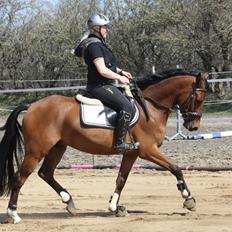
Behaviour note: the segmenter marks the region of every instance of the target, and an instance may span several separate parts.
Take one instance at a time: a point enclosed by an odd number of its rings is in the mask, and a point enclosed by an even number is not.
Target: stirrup
[[[138,149],[139,145],[139,143],[137,142],[135,143],[126,143],[116,144],[115,149],[120,152],[127,150],[134,150]]]

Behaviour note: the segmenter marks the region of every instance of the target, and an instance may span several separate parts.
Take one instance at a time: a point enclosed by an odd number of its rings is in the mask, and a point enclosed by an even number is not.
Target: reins
[[[149,111],[147,107],[143,93],[139,87],[134,79],[132,79],[131,82],[130,88],[133,95],[138,102],[141,106],[145,114],[147,120],[149,120]]]
[[[152,103],[154,106],[159,108],[159,110],[170,112],[176,111],[174,110],[178,107],[174,107],[176,106],[169,108],[171,107],[166,106],[151,98],[147,96],[143,97],[148,101]]]

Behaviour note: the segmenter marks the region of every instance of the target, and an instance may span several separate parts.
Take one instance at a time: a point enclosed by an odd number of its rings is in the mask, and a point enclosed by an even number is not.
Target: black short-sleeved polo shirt
[[[86,49],[84,55],[85,63],[87,64],[88,68],[88,73],[87,88],[92,88],[99,85],[104,84],[109,84],[113,82],[113,80],[111,80],[100,75],[96,68],[96,67],[93,62],[96,58],[104,58],[105,63],[106,67],[110,69],[114,72],[116,72],[116,60],[111,49],[104,43],[99,41],[100,42],[95,42],[90,44]]]

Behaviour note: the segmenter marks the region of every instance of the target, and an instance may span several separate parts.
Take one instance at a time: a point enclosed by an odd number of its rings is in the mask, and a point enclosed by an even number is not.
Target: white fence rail
[[[225,89],[232,89],[232,71],[225,71],[223,72],[213,72],[209,73],[211,78],[211,79],[207,81],[212,84],[211,85],[212,92],[215,92],[223,94],[225,93]]]
[[[31,83],[46,82],[73,82],[80,81],[84,81],[87,79],[48,79],[50,80],[46,79],[39,79],[35,80],[13,80],[15,81],[9,80],[0,80],[0,83],[13,83],[11,82],[18,83]]]
[[[84,88],[84,86],[79,86],[81,85],[77,86],[65,86],[61,87],[33,88],[12,89],[0,89],[0,93],[21,93],[26,92],[24,93],[31,92],[39,92],[54,91],[58,91],[75,90],[80,88]],[[51,80],[53,79],[47,80],[41,80],[37,79],[39,80],[19,80],[13,81],[13,82],[18,83],[30,83],[57,82],[68,82],[83,81],[86,79],[69,79]],[[218,83],[220,84],[227,83],[227,87],[230,87],[232,80],[232,78],[224,78],[216,79],[212,78],[214,79],[209,79],[208,82],[213,85],[214,89],[215,89],[215,84]],[[212,76],[212,77],[227,74],[231,74],[232,77],[232,72],[213,72],[209,74]],[[12,83],[12,82],[12,80],[0,80],[0,83]]]
[[[40,92],[53,91],[57,91],[72,90],[76,90],[80,88],[82,88],[85,86],[72,86],[68,87],[60,87],[44,88],[35,88],[19,89],[10,89],[0,90],[0,93],[21,93],[26,92],[24,93],[33,92]]]
[[[227,82],[225,83],[229,82],[232,82],[232,78],[226,78],[222,79],[209,79],[208,82],[211,83],[220,83]]]

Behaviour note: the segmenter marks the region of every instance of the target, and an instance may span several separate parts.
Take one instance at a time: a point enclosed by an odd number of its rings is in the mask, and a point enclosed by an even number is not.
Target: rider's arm
[[[108,68],[105,65],[104,59],[103,57],[99,57],[95,59],[94,58],[93,62],[96,67],[96,68],[100,75],[109,79],[111,79],[118,80],[124,84],[129,84],[129,80],[127,76],[121,75],[112,71]]]
[[[121,76],[126,76],[127,78],[132,79],[133,78],[131,74],[131,73],[128,72],[124,70],[117,67],[116,69],[118,74],[123,75]]]

